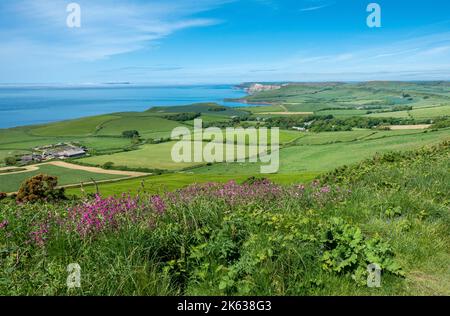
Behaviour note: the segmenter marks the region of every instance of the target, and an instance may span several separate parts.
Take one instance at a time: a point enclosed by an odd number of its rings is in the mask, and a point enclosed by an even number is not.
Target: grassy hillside
[[[377,153],[382,153],[394,150],[408,150],[420,147],[427,144],[435,144],[441,142],[450,138],[450,132],[448,128],[437,132],[412,132],[414,133],[383,132],[378,135],[373,135],[369,132],[354,131],[350,132],[342,132],[311,134],[299,139],[296,143],[280,150],[280,166],[279,173],[284,174],[307,172],[324,172],[329,171],[339,166],[354,163],[370,157]],[[201,174],[240,174],[245,167],[246,172],[257,174],[259,172],[260,164],[223,163],[211,166],[207,166],[192,170],[196,173]]]
[[[224,184],[195,185],[176,192],[158,195],[141,193],[139,197],[93,198],[80,202],[53,204],[18,205],[8,200],[0,201],[0,249],[4,260],[0,260],[0,293],[16,295],[355,295],[450,295],[449,261],[450,257],[450,180],[450,142],[435,147],[407,152],[391,152],[349,167],[338,169],[307,185],[279,186],[265,180],[249,181],[241,185],[231,182]],[[66,284],[68,263],[78,263],[82,268],[81,289],[68,290]],[[382,268],[381,288],[366,287],[367,266],[374,262]]]
[[[317,83],[291,84],[278,90],[266,91],[244,98],[249,103],[270,103],[274,106],[257,107],[251,108],[254,113],[283,111],[294,112],[313,112],[319,115],[352,116],[366,115],[369,110],[373,112],[383,111],[383,113],[375,113],[370,115],[376,117],[404,117],[429,118],[439,116],[449,115],[450,97],[450,87],[448,82],[368,82],[355,84],[337,83]],[[411,106],[413,111],[394,111],[395,106]]]

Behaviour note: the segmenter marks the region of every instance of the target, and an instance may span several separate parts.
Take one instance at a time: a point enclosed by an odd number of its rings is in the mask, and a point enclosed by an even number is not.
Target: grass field
[[[128,117],[124,116],[118,119],[103,123],[100,130],[96,133],[98,135],[117,136],[121,136],[123,131],[130,130],[130,129],[137,130],[141,136],[145,137],[148,135],[153,135],[157,133],[162,133],[169,136],[171,131],[175,128],[184,125],[177,122],[158,117],[150,116],[132,116]]]
[[[80,119],[76,120],[66,121],[50,124],[45,126],[39,127],[32,129],[31,134],[38,136],[55,136],[59,137],[64,136],[86,136],[95,134],[100,126],[106,122],[115,120],[120,118],[118,116],[110,115],[106,115],[102,116],[98,116]]]
[[[43,173],[58,177],[58,185],[65,185],[83,182],[91,182],[92,178],[97,181],[116,179],[124,178],[124,176],[116,175],[100,174],[79,170],[75,170],[49,165],[39,166],[39,170],[14,174],[0,174],[0,192],[14,192],[18,190],[23,181],[33,176]]]
[[[353,132],[342,132],[341,139],[347,139],[348,143],[327,143],[332,140],[335,141],[340,138],[335,135],[328,135],[323,139],[312,136],[308,142],[308,136],[296,142],[305,144],[280,149],[280,168],[279,173],[284,174],[308,172],[325,172],[342,165],[354,163],[378,153],[383,153],[393,150],[405,150],[417,148],[429,144],[434,144],[450,138],[450,133],[448,129],[436,132],[404,134],[395,136],[395,132],[388,137],[383,137],[364,139],[360,141],[348,141],[364,134],[359,131],[352,135]],[[211,166],[207,166],[195,169],[193,171],[200,174],[240,174],[244,169],[248,172],[258,174],[260,165],[255,164],[224,163]],[[385,136],[390,135],[386,132]]]
[[[425,107],[429,108],[449,104],[450,90],[447,83],[437,83],[372,82],[354,84],[333,83],[320,83],[292,84],[281,89],[261,92],[244,99],[250,102],[266,102],[273,103],[273,106],[262,106],[261,109],[255,108],[250,109],[253,113],[279,111],[283,109],[292,112],[314,112],[319,115],[326,115],[331,114],[337,117],[344,117],[365,115],[368,109],[375,106],[387,110],[397,105],[407,105],[413,107],[412,116],[419,118],[427,118],[450,114],[447,106],[423,111],[419,108]],[[372,116],[391,117],[409,117],[408,111],[402,112],[392,112],[372,114]]]
[[[176,163],[172,161],[171,152],[173,146],[176,142],[167,142],[167,143],[147,145],[143,146],[137,150],[127,152],[123,152],[110,155],[104,155],[85,158],[79,160],[80,162],[92,165],[102,165],[108,162],[113,162],[117,166],[126,166],[132,168],[140,168],[159,169],[176,170],[194,166],[200,163]]]

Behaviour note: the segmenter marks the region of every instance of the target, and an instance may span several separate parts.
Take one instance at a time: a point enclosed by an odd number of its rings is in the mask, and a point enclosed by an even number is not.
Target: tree
[[[105,164],[104,162],[103,168],[106,169],[111,169],[113,167],[114,163],[112,162],[106,162]]]
[[[39,174],[23,182],[18,192],[16,200],[21,203],[44,201],[49,201],[56,200],[65,199],[64,190],[63,188],[59,189],[56,188],[58,183],[57,177],[47,175],[43,174]]]
[[[17,161],[15,157],[6,157],[5,160],[5,164],[8,166],[12,166],[16,165]]]
[[[122,136],[126,138],[131,138],[140,137],[139,132],[136,130],[130,130],[122,132]]]
[[[176,121],[180,121],[180,122],[193,120],[201,116],[201,113],[176,113],[178,114],[173,114],[164,116],[165,119]]]

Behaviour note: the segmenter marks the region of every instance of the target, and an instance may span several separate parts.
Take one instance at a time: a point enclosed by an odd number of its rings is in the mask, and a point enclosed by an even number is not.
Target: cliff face
[[[275,90],[279,89],[283,86],[279,85],[266,85],[257,83],[253,83],[255,84],[249,85],[251,86],[245,89],[247,93],[251,95],[262,91]]]

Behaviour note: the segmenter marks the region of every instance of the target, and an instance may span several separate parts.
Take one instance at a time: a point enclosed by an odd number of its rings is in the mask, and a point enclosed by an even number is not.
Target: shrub
[[[441,128],[445,128],[450,127],[450,118],[446,117],[438,119],[437,119],[432,126],[432,128],[438,129]]]
[[[114,165],[114,163],[112,162],[107,162],[105,163],[104,163],[102,167],[104,168],[102,169],[107,169],[107,170],[112,168]]]
[[[213,107],[208,109],[208,111],[216,112],[220,112],[228,110],[227,109],[226,107],[222,107],[218,106],[220,107]]]
[[[189,121],[197,118],[201,116],[201,113],[177,113],[179,114],[168,115],[164,116],[164,118],[170,120],[183,122],[184,121]]]
[[[366,271],[369,264],[377,264],[385,271],[398,276],[403,276],[404,274],[397,262],[394,259],[394,254],[390,246],[386,243],[377,238],[372,239],[368,239],[364,237],[359,227],[347,224],[340,218],[332,218],[327,230],[325,232],[323,240],[324,251],[322,257],[322,268],[327,271],[332,271],[336,273],[343,274],[349,273],[358,284],[364,285],[367,277]]]
[[[8,166],[12,166],[16,165],[17,161],[15,157],[6,157],[5,160],[5,164]]]
[[[261,178],[252,176],[252,177],[247,178],[243,183],[245,186],[245,184],[250,185],[263,183],[269,181],[267,178]]]
[[[16,198],[17,202],[23,203],[64,199],[64,189],[56,189],[58,181],[57,177],[47,175],[43,174],[39,174],[23,182],[20,188]]]
[[[136,130],[130,130],[122,132],[122,136],[126,138],[132,138],[139,137],[139,132]]]

